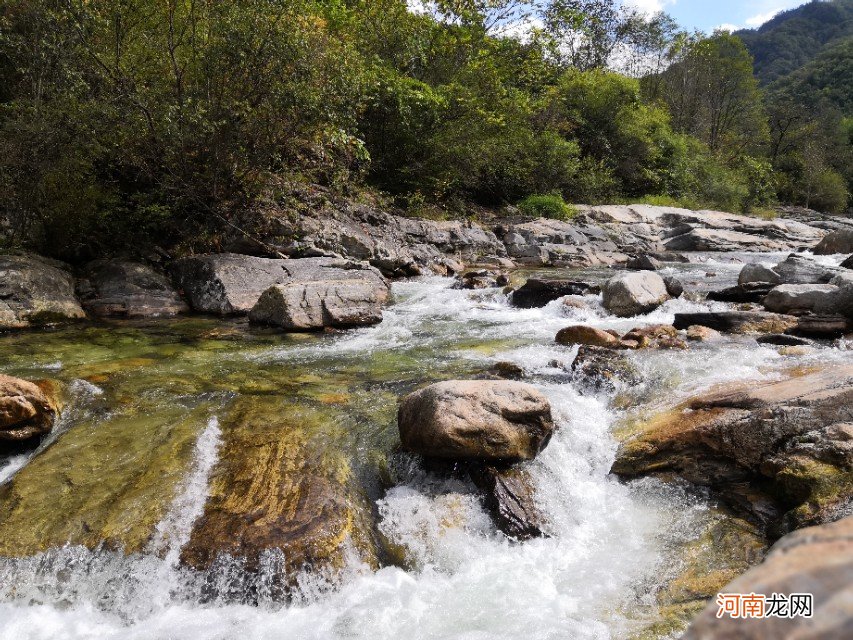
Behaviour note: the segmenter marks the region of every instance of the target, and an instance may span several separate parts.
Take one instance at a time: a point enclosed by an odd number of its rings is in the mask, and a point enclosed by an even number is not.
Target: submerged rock
[[[571,370],[579,381],[589,385],[594,389],[615,390],[618,385],[635,386],[643,382],[642,376],[634,364],[624,354],[609,348],[590,346],[581,346],[576,357],[571,366]]]
[[[265,291],[249,313],[250,322],[278,327],[287,330],[317,330],[325,327],[344,328],[376,324],[382,321],[382,309],[389,299],[390,289],[379,272],[371,269],[357,270],[330,269],[327,273],[322,273],[326,280],[275,285]]]
[[[283,589],[302,571],[309,570],[325,577],[344,568],[350,553],[369,566],[376,567],[376,546],[373,538],[371,506],[346,455],[339,447],[331,446],[321,426],[313,424],[297,406],[288,407],[277,397],[240,399],[222,425],[223,434],[218,461],[212,472],[203,515],[195,522],[188,544],[182,549],[181,560],[194,568],[207,569],[222,561],[222,556],[244,560],[246,570],[255,571],[266,554],[283,553],[283,583],[271,587]]]
[[[0,329],[14,329],[68,322],[83,319],[86,315],[75,296],[74,281],[66,265],[31,254],[0,255]]]
[[[499,530],[512,539],[521,541],[544,536],[542,525],[544,519],[536,504],[533,482],[526,470],[521,467],[498,467],[486,465],[473,465],[469,471],[471,479],[482,493],[484,504]]]
[[[548,443],[554,430],[550,404],[545,396],[533,387],[524,383],[508,381],[447,381],[431,385],[407,396],[402,400],[398,414],[398,425],[403,446],[408,451],[430,457],[460,460],[504,461],[509,462],[533,459]]]
[[[853,458],[849,431],[837,426],[849,419],[849,404],[853,399],[853,365],[836,365],[778,382],[758,383],[752,381],[735,383],[693,399],[644,423],[621,446],[612,471],[623,476],[673,472],[694,483],[711,486],[736,505],[743,505],[738,489],[744,482],[775,504],[785,518],[770,524],[773,531],[784,531],[832,519],[834,513],[848,504],[851,498]]]
[[[679,313],[675,314],[674,327],[678,329],[686,329],[695,325],[701,325],[724,333],[743,334],[774,333],[783,333],[797,326],[799,320],[794,316],[764,312],[732,311],[730,312],[711,312]]]
[[[690,341],[705,342],[721,338],[720,332],[705,326],[699,325],[692,325],[686,328],[687,339]]]
[[[567,280],[531,278],[511,295],[511,303],[517,308],[540,308],[545,306],[550,302],[571,295],[584,295],[601,291],[597,286],[587,283]]]
[[[44,389],[31,382],[0,374],[0,452],[37,445],[40,439],[52,430],[57,413],[57,400],[49,396]]]
[[[698,640],[732,638],[747,640],[764,640],[770,638],[820,638],[826,640],[847,640],[853,633],[853,534],[853,517],[848,517],[833,523],[801,530],[784,537],[773,546],[763,562],[721,589],[719,593],[774,595],[809,594],[813,596],[811,616],[770,616],[763,619],[733,618],[727,615],[718,617],[719,606],[715,600],[711,601],[704,610],[692,623],[684,636],[684,640]]]
[[[840,229],[832,232],[825,236],[812,251],[817,255],[823,255],[846,254],[853,253],[853,229]]]
[[[622,317],[628,317],[647,313],[655,309],[669,299],[666,284],[660,276],[652,272],[632,272],[618,275],[608,280],[603,289],[603,304],[606,309],[615,315]]]
[[[160,317],[170,317],[188,312],[190,308],[180,297],[168,279],[144,264],[127,261],[100,261],[87,265],[86,270],[86,277],[80,280],[77,287],[84,307],[94,316],[107,317],[111,316],[133,318]]]
[[[666,325],[658,324],[634,328],[623,336],[621,340],[622,344],[637,349],[686,349],[688,344],[678,335],[678,331],[672,325]]]

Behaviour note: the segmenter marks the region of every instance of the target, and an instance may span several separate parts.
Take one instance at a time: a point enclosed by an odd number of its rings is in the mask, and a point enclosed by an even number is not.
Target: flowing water
[[[696,490],[649,479],[624,484],[608,474],[618,446],[612,431],[629,410],[648,402],[672,402],[716,383],[736,379],[772,379],[794,364],[850,358],[844,344],[827,344],[806,355],[791,357],[742,337],[693,347],[689,352],[650,352],[631,355],[648,382],[638,387],[597,394],[584,389],[557,364],[571,362],[575,351],[552,342],[557,330],[575,321],[624,331],[643,323],[672,321],[675,312],[725,307],[679,299],[640,319],[622,320],[607,315],[596,296],[588,296],[589,310],[569,309],[556,302],[543,309],[513,310],[501,292],[454,291],[451,279],[434,277],[394,284],[394,303],[379,326],[341,334],[284,336],[236,322],[194,318],[153,324],[98,325],[0,336],[0,371],[24,377],[60,379],[67,389],[66,408],[54,434],[37,452],[0,460],[0,550],[0,619],[0,638],[228,639],[233,638],[454,638],[472,640],[499,638],[638,638],[664,617],[658,596],[686,568],[685,549],[693,549],[721,514]],[[344,550],[345,566],[333,578],[316,573],[302,575],[285,603],[272,587],[283,560],[271,551],[250,578],[233,562],[202,573],[183,566],[180,555],[206,505],[220,463],[227,449],[234,405],[255,398],[271,420],[287,419],[305,440],[341,453],[359,480],[386,549],[377,570],[353,546]],[[470,484],[428,474],[414,459],[397,451],[395,414],[398,397],[429,381],[476,375],[498,361],[514,361],[551,400],[559,429],[548,447],[530,467],[549,538],[517,544],[497,533]],[[733,283],[744,259],[774,264],[781,255],[700,257],[697,264],[668,267],[685,280],[688,290],[718,288]],[[573,275],[601,279],[607,273],[594,270]],[[226,585],[210,594],[211,583]]]

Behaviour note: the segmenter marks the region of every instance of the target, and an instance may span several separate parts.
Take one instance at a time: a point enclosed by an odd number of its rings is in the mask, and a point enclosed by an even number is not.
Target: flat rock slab
[[[774,333],[783,333],[797,326],[799,320],[793,316],[763,312],[749,312],[734,311],[730,312],[711,312],[681,313],[675,314],[674,327],[679,330],[684,329],[697,325],[707,327],[725,333],[741,334]]]
[[[31,254],[0,255],[0,329],[23,328],[73,321],[87,317],[75,295],[74,280],[66,265]]]
[[[171,267],[177,285],[183,290],[193,309],[199,312],[221,315],[244,315],[249,313],[266,290],[273,286],[326,281],[330,279],[347,279],[353,274],[370,268],[365,264],[336,258],[311,258],[284,260],[225,253],[204,255],[185,258],[177,261]]]
[[[78,282],[77,289],[86,310],[94,316],[105,317],[147,318],[162,317],[172,317],[189,311],[188,305],[183,301],[168,278],[142,263],[126,261],[99,261],[86,266],[86,276]]]

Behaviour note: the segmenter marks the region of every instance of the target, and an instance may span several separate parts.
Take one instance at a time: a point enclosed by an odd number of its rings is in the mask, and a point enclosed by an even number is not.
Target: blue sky
[[[774,16],[778,12],[804,4],[808,0],[625,0],[631,4],[650,11],[662,10],[670,14],[684,27],[690,29],[698,28],[704,31],[709,31],[721,26],[731,29],[740,28],[756,28]]]

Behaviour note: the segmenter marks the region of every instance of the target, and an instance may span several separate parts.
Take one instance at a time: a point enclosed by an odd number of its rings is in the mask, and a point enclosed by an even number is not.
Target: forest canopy
[[[414,212],[426,203],[461,216],[470,203],[497,208],[545,195],[577,203],[640,200],[750,212],[784,202],[837,212],[845,210],[852,179],[850,104],[811,82],[834,57],[819,58],[816,70],[773,94],[760,90],[749,51],[738,35],[684,33],[665,14],[645,15],[608,0],[551,0],[533,27],[518,35],[530,7],[514,0],[441,0],[413,12],[405,0],[6,0],[0,13],[0,216],[8,243],[23,243],[60,257],[73,258],[152,243],[166,245],[226,225],[261,198],[273,198],[293,183],[317,184],[345,194],[364,189],[380,190]],[[817,90],[829,98],[811,100]]]

